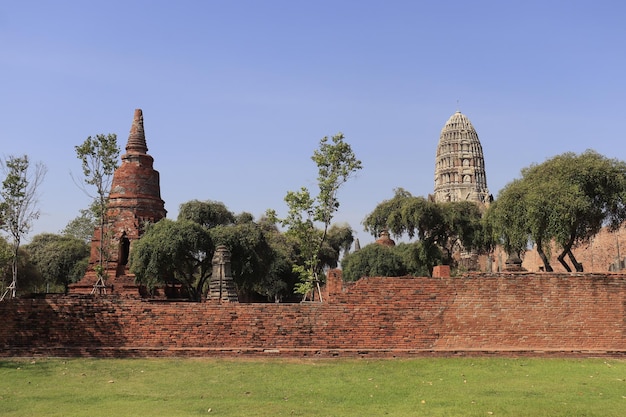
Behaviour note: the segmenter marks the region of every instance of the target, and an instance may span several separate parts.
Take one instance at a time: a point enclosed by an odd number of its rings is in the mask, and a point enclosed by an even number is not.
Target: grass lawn
[[[0,360],[0,416],[339,416],[615,416],[626,416],[626,361],[603,359],[420,358],[416,359],[293,360],[289,359],[40,359]]]

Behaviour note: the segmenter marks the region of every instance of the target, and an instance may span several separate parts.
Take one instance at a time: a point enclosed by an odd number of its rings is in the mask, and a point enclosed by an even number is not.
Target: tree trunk
[[[543,250],[541,241],[537,241],[537,251],[544,264],[545,271],[548,272],[553,272],[553,268],[551,266],[548,258]]]
[[[583,265],[577,261],[571,250],[572,249],[568,250],[568,255],[572,263],[575,268],[576,272],[584,272]]]
[[[567,263],[564,258],[567,252],[568,251],[564,250],[559,254],[558,259],[559,261],[563,266],[566,270],[568,272],[572,272],[570,267]]]
[[[569,240],[563,247],[563,252],[559,255],[558,259],[568,272],[572,272],[571,269],[564,259],[566,254],[568,255],[571,261],[577,272],[583,272],[583,266],[577,262],[571,250],[572,247],[575,240],[575,232],[572,232]]]

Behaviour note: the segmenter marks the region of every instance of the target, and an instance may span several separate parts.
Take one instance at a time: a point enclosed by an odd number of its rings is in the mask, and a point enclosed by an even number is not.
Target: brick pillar
[[[448,265],[436,265],[438,266],[434,266],[432,274],[433,279],[434,278],[450,278],[450,266]]]
[[[323,289],[323,296],[325,301],[332,301],[335,295],[340,294],[343,290],[343,284],[342,271],[339,269],[332,269],[327,272],[327,277],[326,284]]]

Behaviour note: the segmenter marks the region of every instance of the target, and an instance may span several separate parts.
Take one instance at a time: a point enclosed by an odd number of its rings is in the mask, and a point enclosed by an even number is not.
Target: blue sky
[[[566,151],[582,152],[589,147],[611,158],[626,159],[624,119],[626,92],[626,3],[619,1],[367,1],[270,1],[133,1],[56,1],[6,0],[0,4],[0,140],[2,156],[26,154],[49,167],[39,200],[42,214],[31,233],[58,232],[90,202],[71,180],[70,172],[80,176],[80,165],[73,148],[90,135],[116,132],[121,148],[125,146],[135,107],[143,109],[147,143],[161,177],[161,192],[170,218],[175,218],[180,204],[193,199],[222,201],[234,212],[248,211],[258,217],[271,207],[284,216],[286,191],[315,186],[317,169],[310,157],[322,138],[342,131],[364,167],[340,192],[341,207],[334,220],[351,224],[362,244],[374,240],[362,229],[361,220],[399,186],[421,197],[433,192],[435,152],[440,132],[447,119],[458,109],[468,116],[476,128],[484,150],[488,186],[494,196],[525,167]]]

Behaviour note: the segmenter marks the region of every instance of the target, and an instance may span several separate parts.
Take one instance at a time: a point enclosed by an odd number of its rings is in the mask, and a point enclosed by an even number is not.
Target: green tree
[[[280,231],[276,223],[267,217],[262,217],[258,223],[262,229],[266,240],[270,246],[273,254],[272,261],[266,274],[256,286],[256,291],[260,294],[275,302],[279,302],[284,299],[290,299],[293,295],[293,289],[298,281],[298,275],[294,272],[293,268],[296,257],[296,249],[293,240]]]
[[[76,282],[84,275],[89,256],[89,246],[82,240],[71,237],[45,233],[34,236],[31,242],[23,248],[28,252],[30,260],[39,272],[47,287],[61,285],[67,294],[69,284]]]
[[[347,224],[332,224],[328,230],[327,237],[320,250],[319,257],[319,261],[323,268],[337,268],[341,256],[349,253],[354,240],[354,236],[352,228]]]
[[[12,283],[12,278],[11,274],[12,268],[12,250],[11,246],[3,236],[0,236],[0,276],[2,279],[2,286],[0,289],[3,294],[7,288],[7,280]]]
[[[181,204],[179,209],[178,220],[190,220],[208,229],[212,228],[219,225],[226,225],[235,223],[235,215],[226,207],[224,203],[216,201],[205,201],[193,200],[188,202]]]
[[[183,285],[192,300],[200,301],[206,290],[206,285],[212,271],[212,256],[215,246],[207,229],[193,221],[185,220],[172,221],[168,219],[164,219],[149,227],[140,240],[136,241],[130,255],[130,270],[136,277],[136,281],[152,290],[162,283],[175,280]]]
[[[30,255],[23,244],[19,249],[18,259],[19,281],[19,292],[23,294],[34,293],[40,293],[45,291],[45,284],[44,279],[30,259]],[[3,274],[0,278],[4,283],[5,290],[6,292],[7,287],[6,283],[12,283],[12,266],[10,262],[7,268],[4,267]],[[11,260],[13,259],[12,249],[9,244],[11,256]]]
[[[344,281],[355,281],[363,277],[376,277],[380,276],[387,277],[394,277],[407,275],[408,271],[402,258],[397,252],[395,247],[386,246],[374,243],[365,246],[360,250],[345,256],[342,260],[342,268]]]
[[[80,214],[69,222],[68,223],[61,233],[65,236],[73,237],[87,243],[91,242],[95,229],[97,226],[97,220],[94,216],[94,211],[90,209],[81,209]]]
[[[263,279],[269,272],[275,256],[274,252],[267,240],[262,228],[254,222],[247,222],[231,225],[219,225],[208,230],[215,245],[224,245],[229,248],[231,255],[231,271],[238,291],[243,295],[249,295],[254,292],[267,293],[262,287]]]
[[[235,215],[222,202],[193,200],[182,204],[179,211],[178,220],[187,220],[192,221],[204,227],[210,234],[215,246],[224,245],[228,247],[231,252],[231,270],[239,295],[243,299],[255,299],[255,294],[259,294],[272,300],[277,301],[288,296],[292,285],[292,274],[285,274],[285,267],[291,269],[292,262],[284,257],[290,252],[283,239],[278,236],[280,233],[276,227],[265,219],[260,223],[256,223],[253,216],[249,213],[245,212]]]
[[[315,150],[312,159],[316,164],[318,168],[317,184],[319,189],[317,196],[313,197],[307,188],[303,187],[298,191],[289,191],[285,198],[288,208],[288,216],[280,222],[288,228],[287,234],[297,242],[300,261],[293,267],[300,277],[300,281],[296,287],[296,292],[307,296],[317,285],[318,291],[322,265],[320,259],[320,253],[328,236],[328,231],[335,213],[339,209],[338,191],[362,166],[361,162],[356,157],[348,143],[344,141],[344,135],[340,133],[331,138],[325,137],[320,140],[319,148]],[[320,229],[316,228],[318,224],[322,225]]]
[[[0,220],[0,228],[10,235],[12,250],[12,282],[0,299],[1,301],[9,292],[11,298],[16,297],[18,277],[18,262],[20,245],[23,238],[31,230],[34,220],[38,219],[40,213],[38,207],[38,190],[46,174],[46,168],[41,162],[32,167],[27,154],[20,157],[10,156],[0,162],[1,167],[5,175],[0,192],[0,207],[1,211]]]
[[[106,263],[109,257],[108,240],[105,235],[106,212],[113,175],[118,165],[120,151],[115,134],[99,134],[94,137],[89,136],[81,145],[75,146],[75,152],[82,165],[83,179],[79,186],[93,201],[90,207],[97,221],[100,233],[100,244],[98,248],[98,264],[96,270],[98,277],[97,285],[103,285],[105,279]],[[87,187],[95,189],[95,194],[91,191]]]
[[[522,170],[522,178],[507,185],[500,193],[490,216],[494,221],[495,229],[504,244],[512,246],[512,250],[521,250],[525,241],[533,241],[537,246],[537,250],[544,263],[545,271],[553,271],[549,258],[550,243],[555,243],[561,250],[557,258],[567,271],[573,270],[565,259],[566,255],[576,271],[583,272],[583,266],[576,259],[572,252],[574,246],[587,241],[598,233],[605,224],[612,230],[619,228],[626,219],[626,163],[615,159],[609,159],[590,149],[581,154],[567,153],[552,158],[541,164],[531,166]]]
[[[424,248],[421,241],[409,243],[400,243],[394,246],[387,246],[374,243],[367,245],[360,250],[346,255],[342,260],[343,278],[347,281],[355,281],[363,277],[394,277],[410,275],[415,276],[428,276],[432,267],[427,260],[428,258],[437,259],[441,259],[441,251],[434,254],[423,254]]]
[[[491,246],[489,236],[485,233],[480,206],[472,202],[453,202],[437,203],[421,197],[415,197],[405,190],[400,188],[395,190],[393,198],[382,202],[368,215],[363,222],[365,230],[377,236],[382,230],[386,229],[398,238],[405,235],[412,239],[416,237],[421,242],[415,253],[424,264],[428,266],[431,271],[436,262],[441,261],[445,264],[452,264],[454,251],[461,247],[466,250],[487,251]],[[443,259],[440,252],[444,253]]]

